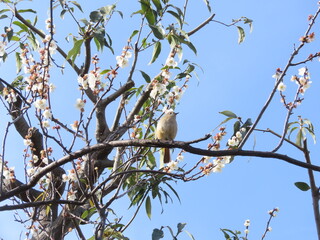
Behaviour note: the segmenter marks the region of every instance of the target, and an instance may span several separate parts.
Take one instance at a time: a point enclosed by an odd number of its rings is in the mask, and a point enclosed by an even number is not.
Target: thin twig
[[[315,179],[313,172],[313,170],[309,169],[308,168],[308,173],[311,191],[312,196],[313,208],[314,215],[316,226],[318,238],[318,240],[320,240],[320,221],[319,202],[320,197],[319,193],[319,190],[316,184]],[[306,163],[311,164],[311,161],[308,148],[307,145],[307,140],[306,138],[303,142],[304,152]]]
[[[260,121],[265,112],[272,100],[279,84],[284,81],[283,80],[283,79],[292,63],[293,60],[300,50],[305,44],[304,42],[301,42],[298,48],[294,49],[294,50],[289,59],[288,62],[285,67],[272,90],[266,102],[262,108],[256,120],[251,127],[241,142],[239,146],[240,150],[242,148],[256,127]],[[312,28],[314,24],[316,19],[320,12],[320,8],[318,8],[318,9],[312,20],[309,24],[304,36],[307,37]]]

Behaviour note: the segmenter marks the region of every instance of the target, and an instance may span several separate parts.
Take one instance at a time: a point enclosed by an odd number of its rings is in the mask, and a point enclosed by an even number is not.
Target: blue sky
[[[184,57],[200,65],[205,72],[198,70],[199,80],[194,77],[190,80],[189,87],[177,108],[179,129],[176,139],[186,141],[199,138],[210,132],[225,118],[217,112],[229,109],[242,117],[255,119],[274,85],[273,75],[277,67],[283,68],[299,39],[304,34],[308,24],[307,17],[317,10],[317,1],[289,0],[252,1],[248,0],[238,1],[212,1],[212,9],[216,14],[215,19],[227,23],[242,16],[253,19],[253,31],[250,35],[248,29],[245,25],[247,35],[244,43],[238,45],[236,28],[232,27],[228,28],[213,22],[191,38],[198,51],[197,57],[186,49]],[[223,239],[220,228],[244,231],[243,223],[247,219],[251,220],[249,239],[260,239],[268,219],[267,211],[277,206],[281,210],[271,224],[273,229],[265,239],[316,239],[316,230],[313,218],[311,196],[310,192],[302,192],[293,185],[296,181],[308,181],[307,171],[279,160],[248,157],[237,157],[231,164],[225,167],[222,173],[213,174],[198,181],[185,183],[179,182],[175,185],[181,199],[181,203],[174,197],[174,203],[165,205],[163,214],[158,203],[154,202],[151,221],[142,209],[136,221],[127,232],[129,239],[149,239],[153,229],[168,225],[175,229],[177,222],[187,222],[186,229],[198,240]],[[124,20],[116,15],[107,27],[114,40],[115,55],[119,55],[130,33],[136,28],[134,24],[137,17],[130,18],[130,14],[137,9],[137,2],[120,0],[117,9],[124,12]],[[314,123],[316,136],[319,132],[317,125],[320,121],[320,115],[315,106],[319,105],[319,64],[316,60],[307,66],[311,72],[312,87],[306,92],[303,104],[294,111],[293,120],[299,115],[309,119]],[[67,94],[73,99],[67,102],[58,100],[54,103],[60,113],[69,112],[60,116],[67,122],[73,122],[76,110],[72,110],[76,98],[80,96],[76,91],[76,75],[67,72],[63,77],[57,73],[54,82],[57,86],[56,95],[62,97]],[[260,129],[270,128],[277,132],[281,132],[286,111],[277,95],[259,125]],[[203,0],[193,0],[187,12],[187,21],[191,29],[209,16]],[[8,220],[13,219],[12,213],[1,213],[2,219],[9,219],[0,225],[0,239],[18,239],[23,227]],[[267,134],[255,133],[245,147],[246,149],[271,150],[277,143],[277,139]],[[23,150],[22,140],[14,134],[9,140],[8,156],[18,162]],[[150,60],[150,53],[146,52],[137,68],[147,72],[152,76],[156,74],[167,53],[163,54],[153,67],[146,65]],[[132,211],[127,209],[128,201],[124,198],[115,207],[125,219],[130,219]],[[305,50],[301,52],[302,59],[312,53],[320,51],[317,47],[319,42],[316,35],[316,41],[307,45]],[[0,66],[0,77],[11,79],[15,70],[7,64]],[[84,9],[89,12],[101,6],[101,1],[79,1]],[[302,155],[290,147],[284,146],[278,151],[303,161]],[[109,66],[115,58],[106,49],[101,56],[101,65]],[[47,8],[43,0],[23,3],[28,8]],[[310,140],[309,145],[313,162],[317,164],[319,150]],[[288,87],[286,93],[289,99],[295,90],[295,84],[290,82],[289,75],[284,79]],[[63,37],[69,32],[74,30],[65,25],[59,27],[57,22],[57,33],[60,29],[64,34],[60,41],[64,47]],[[199,156],[186,155],[185,162],[191,164],[199,160]],[[40,21],[46,18],[43,10],[39,19],[39,26],[44,27]],[[301,65],[290,70],[289,74],[296,74]],[[126,78],[128,69],[120,73],[120,77]],[[227,125],[227,132],[232,133],[232,123]],[[4,129],[5,119],[1,118],[0,128]],[[86,236],[90,237],[93,229],[87,229]],[[190,239],[185,233],[180,239]],[[207,142],[198,145],[205,149]],[[169,232],[165,232],[165,239],[169,239]],[[105,5],[113,3],[112,1],[103,1]],[[17,141],[22,144],[18,147],[13,144]],[[134,77],[139,80],[140,74],[136,73]],[[68,87],[75,88],[67,92]],[[1,106],[1,113],[6,110]],[[5,132],[1,131],[1,139]],[[315,29],[320,28],[318,23]],[[75,239],[71,236],[66,239]]]

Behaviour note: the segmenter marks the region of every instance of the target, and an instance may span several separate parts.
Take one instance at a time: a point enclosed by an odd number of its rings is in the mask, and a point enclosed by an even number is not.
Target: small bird
[[[172,140],[176,137],[177,131],[178,125],[177,127],[176,115],[179,114],[172,111],[168,111],[158,122],[155,134],[156,139],[165,140]],[[171,159],[170,158],[170,149],[168,148],[162,148],[160,151],[160,168],[162,168],[164,164],[165,163],[169,163]]]

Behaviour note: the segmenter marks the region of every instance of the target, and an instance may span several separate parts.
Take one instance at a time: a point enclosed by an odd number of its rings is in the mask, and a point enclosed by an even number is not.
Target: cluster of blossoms
[[[13,103],[17,101],[17,96],[16,92],[12,89],[9,89],[5,87],[3,90],[3,95],[8,103]]]
[[[309,34],[310,35],[300,37],[299,41],[306,43],[310,43],[314,41],[315,39],[315,33],[313,32]]]
[[[169,89],[169,85],[175,84],[173,80],[170,80],[171,76],[170,69],[177,67],[178,64],[173,57],[169,57],[166,61],[165,67],[163,69],[160,75],[152,81],[152,86],[153,88],[150,94],[150,97],[154,99],[158,96],[163,97],[165,98],[165,102],[164,105],[169,105],[169,106],[173,105],[180,100],[184,92],[184,89],[187,88],[187,83],[189,79],[189,77],[187,77],[185,84],[181,87],[175,85]]]
[[[268,211],[268,214],[272,217],[276,217],[276,213],[279,212],[279,208],[277,207],[273,209]]]
[[[216,158],[211,162],[208,161],[213,157],[206,156],[201,159],[201,161],[207,165],[203,166],[200,166],[200,170],[201,170],[203,174],[208,175],[215,172],[221,172],[225,165],[230,163],[231,157],[229,156],[218,157]],[[219,132],[213,137],[214,141],[214,143],[212,143],[208,144],[208,150],[210,150],[215,151],[220,149],[220,143],[225,135],[227,134],[225,131],[225,127],[220,127]]]
[[[133,131],[130,133],[130,137],[134,139],[140,139],[142,135],[142,130],[141,128],[133,127]],[[141,116],[136,115],[135,117],[135,121],[140,121],[137,119]]]
[[[0,41],[0,59],[2,59],[2,58],[5,54],[5,48],[7,44],[6,42],[2,41]]]
[[[43,166],[49,164],[49,162],[48,157],[52,154],[53,150],[50,146],[47,150],[43,150],[40,152],[40,156],[33,154],[32,153],[31,158],[28,163],[27,176],[31,177],[35,174],[39,172],[41,172],[42,168],[40,165]],[[47,175],[43,177],[40,181],[40,182],[49,184],[51,180],[51,174],[47,174]],[[32,147],[33,145],[32,141],[31,140],[27,135],[26,138],[24,140],[24,145],[26,145],[28,147]],[[26,157],[29,157],[30,155],[26,153]]]
[[[86,100],[81,100],[83,99],[78,98],[76,101],[75,107],[82,112],[84,111],[84,107],[86,103]]]
[[[7,162],[3,162],[2,158],[0,156],[0,170],[3,166],[3,175],[4,179],[9,180],[12,182],[15,182],[15,174],[14,167],[10,167],[10,169],[7,165]]]
[[[43,111],[42,115],[46,120],[41,121],[44,128],[49,128],[50,126],[48,119],[51,119],[52,116],[50,108],[47,105],[47,100],[49,97],[49,93],[55,91],[55,86],[51,83],[49,83],[50,76],[49,72],[51,56],[56,53],[57,46],[55,42],[52,38],[52,34],[46,36],[42,41],[44,45],[42,48],[38,48],[37,50],[39,54],[39,61],[36,61],[33,55],[29,53],[29,48],[28,44],[24,44],[21,48],[21,52],[19,56],[21,60],[22,66],[25,76],[24,81],[27,85],[26,90],[30,92],[31,99],[28,99],[29,102],[34,104],[35,108],[40,112]],[[13,103],[17,101],[17,97],[16,93],[12,90],[4,89],[3,94],[8,103]],[[54,34],[54,26],[52,26],[50,19],[46,19],[46,28]],[[4,48],[5,44],[0,44],[0,56],[4,54]],[[39,43],[36,44],[39,46]]]
[[[231,157],[232,156],[228,156],[218,157],[211,162],[208,161],[212,158],[207,156],[202,158],[202,162],[208,164],[205,166],[200,166],[200,170],[201,170],[203,174],[208,175],[212,173],[218,172],[222,172],[222,170],[225,166],[225,165],[230,163]]]
[[[121,55],[120,56],[116,56],[117,65],[121,68],[124,68],[128,66],[129,64],[129,59],[132,57],[132,53],[128,50],[130,49],[129,47],[125,47],[123,50]]]
[[[177,160],[171,161],[166,165],[168,166],[165,166],[164,171],[169,173],[171,172],[179,169],[178,164],[179,166],[179,163],[183,161],[184,157],[181,153],[179,153],[176,159]]]
[[[310,81],[310,74],[307,68],[305,67],[303,67],[298,70],[298,75],[299,76],[295,75],[291,77],[291,81],[297,82],[295,83],[298,84],[300,88],[299,90],[301,94],[304,94],[307,89],[311,86],[312,81]]]
[[[238,130],[235,135],[231,137],[228,141],[228,146],[232,148],[233,148],[237,147],[240,143],[242,139],[244,134],[246,133],[246,129],[245,128],[241,128],[239,132]]]
[[[40,100],[45,101],[48,97],[48,93],[54,91],[55,87],[52,83],[49,83],[50,76],[48,72],[48,67],[49,67],[46,63],[48,58],[45,49],[39,49],[39,51],[41,62],[36,62],[32,55],[28,55],[29,52],[27,43],[21,50],[20,56],[23,66],[24,73],[28,75],[24,78],[24,82],[28,84],[27,85],[26,89],[31,92],[31,96],[34,98],[38,96],[42,96]],[[16,102],[17,98],[16,93],[12,90],[4,89],[3,94],[7,101],[10,103]],[[28,101],[33,101],[32,99]]]
[[[304,94],[307,89],[311,86],[312,81],[310,81],[310,74],[307,68],[305,67],[301,67],[303,68],[298,69],[298,75],[294,75],[291,77],[291,81],[295,82],[299,87],[299,92],[302,94]],[[287,86],[282,82],[280,82],[277,87],[277,90],[282,92],[285,91]],[[281,73],[282,73],[280,69],[277,69],[276,73],[271,77],[278,79]]]
[[[100,67],[97,66],[98,63],[100,59],[99,59],[97,55],[96,54],[93,58],[92,56],[92,62],[95,68],[88,73],[83,76],[78,76],[78,81],[81,90],[85,90],[89,89],[92,90],[93,94],[97,95],[101,92],[103,92],[106,86],[106,83],[103,83],[101,80],[101,76]]]
[[[74,164],[76,165],[74,169],[68,170],[68,176],[67,174],[63,174],[62,176],[63,182],[67,182],[70,181],[72,183],[76,182],[78,179],[79,176],[80,178],[84,175],[85,159],[81,159]]]
[[[246,221],[245,219],[244,225],[246,228],[244,231],[244,232],[247,236],[249,232],[250,221],[248,218]]]

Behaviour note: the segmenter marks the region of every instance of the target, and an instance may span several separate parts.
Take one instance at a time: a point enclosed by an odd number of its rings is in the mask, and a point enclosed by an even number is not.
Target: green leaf
[[[161,40],[164,39],[164,36],[162,32],[161,26],[159,26],[149,25],[149,26],[151,29],[155,37]]]
[[[35,50],[39,48],[39,44],[36,38],[32,32],[30,30],[28,37],[27,37],[34,51]]]
[[[195,55],[197,55],[197,51],[195,47],[191,42],[187,41],[184,43],[193,51]]]
[[[95,43],[97,47],[98,52],[103,50],[103,46],[105,45],[105,29],[103,27],[99,27],[101,28],[96,29],[94,33],[93,34]]]
[[[33,13],[37,13],[35,10],[31,9],[21,9],[17,11],[20,13],[29,12]]]
[[[11,41],[21,42],[20,41],[21,39],[17,36],[12,36]]]
[[[150,151],[149,151],[147,155],[147,164],[150,169],[153,169],[156,165],[156,160],[153,153]]]
[[[97,22],[101,20],[103,16],[102,15],[100,12],[101,11],[92,11],[89,16],[91,21],[93,22]]]
[[[161,51],[161,44],[159,41],[157,42],[156,43],[153,50],[152,57],[151,62],[150,60],[149,65],[153,63],[158,57]]]
[[[67,56],[66,60],[67,58],[67,60],[71,58],[73,59],[72,61],[74,62],[75,57],[80,53],[81,47],[84,41],[84,39],[80,39],[82,40],[76,40],[74,43],[74,45],[72,49],[68,52]]]
[[[182,231],[186,225],[186,223],[178,223],[177,227],[178,231],[178,233],[182,232]]]
[[[238,44],[240,44],[244,41],[245,37],[245,32],[243,28],[239,26],[237,26],[238,32]]]
[[[227,118],[221,122],[218,126],[222,126],[220,125],[224,124],[230,120],[234,119],[234,117],[231,117]]]
[[[138,30],[134,30],[129,38],[130,39],[131,39],[138,33],[140,32]]]
[[[151,201],[149,196],[148,196],[145,203],[146,211],[148,218],[151,219]]]
[[[253,22],[254,21],[245,17],[244,20],[244,24],[248,24],[250,28],[250,34],[253,30],[253,23],[252,25]]]
[[[12,28],[8,31],[9,28],[7,27],[5,27],[5,31],[9,42],[10,42],[13,36],[13,29]]]
[[[185,231],[189,237],[193,240],[195,240],[194,236],[192,234],[185,230]]]
[[[60,12],[60,18],[63,19],[64,19],[64,16],[67,11],[68,10],[64,9]]]
[[[306,128],[311,136],[313,140],[314,144],[316,144],[316,134],[315,136],[314,131],[308,128]]]
[[[211,12],[211,8],[209,0],[204,0],[205,3],[209,11],[210,12]]]
[[[106,69],[100,72],[102,73],[99,74],[103,75],[111,71],[110,69]]]
[[[28,28],[26,25],[18,21],[14,21],[13,24],[21,28],[23,31],[28,32],[29,29]]]
[[[153,240],[158,240],[164,237],[164,232],[162,230],[155,228],[154,230],[153,228],[152,239]]]
[[[303,132],[301,128],[300,128],[296,137],[296,144],[301,147],[302,146],[303,136]]]
[[[174,240],[175,238],[174,233],[171,227],[167,226],[167,227],[169,230],[173,238]]]
[[[240,121],[236,121],[234,124],[233,128],[234,130],[234,136],[236,133],[237,132],[240,130]]]
[[[2,14],[2,13],[10,11],[9,9],[2,9],[1,11],[0,9],[0,14]]]
[[[22,64],[22,60],[20,56],[20,53],[16,52],[15,54],[16,60],[16,73],[18,74],[21,70]]]
[[[180,198],[178,194],[174,188],[169,184],[166,182],[164,182],[171,190],[176,196],[178,198],[179,202],[181,202]]]
[[[156,21],[156,20],[153,10],[151,6],[150,1],[146,0],[140,0],[141,5],[141,9],[148,22],[150,25],[154,25]]]
[[[160,13],[162,10],[162,6],[160,0],[152,0],[152,1],[156,8],[158,13]]]
[[[307,183],[303,182],[296,182],[294,183],[296,187],[300,189],[302,191],[307,191],[311,188],[310,187]]]
[[[75,1],[69,1],[76,6],[82,13],[83,11],[81,5],[79,3]]]
[[[181,28],[182,26],[183,21],[180,15],[173,11],[169,11],[171,10],[167,11],[167,13],[171,14],[175,19],[176,17],[176,19],[179,24]]]
[[[230,111],[226,110],[226,111],[219,112],[219,113],[231,118],[237,118],[237,115],[234,113]]]
[[[3,19],[9,17],[5,14],[4,14],[0,16],[0,19]]]

